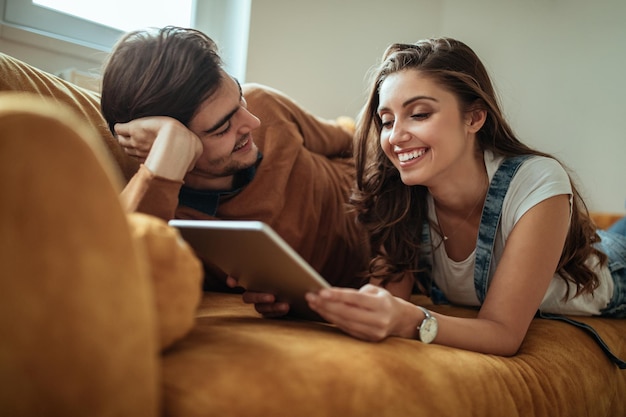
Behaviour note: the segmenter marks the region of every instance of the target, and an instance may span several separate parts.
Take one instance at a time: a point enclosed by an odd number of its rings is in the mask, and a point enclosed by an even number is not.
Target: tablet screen
[[[172,220],[168,224],[177,228],[183,237],[195,251],[199,258],[215,265],[229,275],[238,279],[240,285],[248,290],[275,294],[277,300],[290,303],[290,314],[303,318],[320,320],[318,316],[309,309],[304,298],[305,293],[331,286],[315,270],[268,225],[259,221],[241,220]]]

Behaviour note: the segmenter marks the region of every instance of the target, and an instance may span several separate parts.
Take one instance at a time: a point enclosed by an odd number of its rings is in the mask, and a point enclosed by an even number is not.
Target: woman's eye
[[[391,128],[393,125],[393,120],[382,120],[381,123],[382,128],[385,129]]]
[[[417,113],[410,116],[414,119],[421,120],[428,118],[430,115],[430,113]]]

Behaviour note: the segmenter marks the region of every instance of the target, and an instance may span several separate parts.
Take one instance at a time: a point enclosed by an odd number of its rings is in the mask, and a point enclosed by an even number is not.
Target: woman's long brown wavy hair
[[[456,96],[463,112],[479,107],[487,112],[486,122],[477,135],[477,144],[481,151],[488,150],[506,157],[526,154],[557,158],[532,149],[518,140],[501,112],[495,92],[486,69],[475,53],[465,43],[449,38],[437,38],[420,41],[414,44],[393,44],[383,53],[382,62],[374,74],[371,92],[357,122],[355,158],[356,156],[357,187],[350,201],[358,214],[358,219],[369,232],[372,254],[368,276],[388,282],[398,280],[407,272],[413,273],[428,292],[431,285],[429,275],[420,264],[421,227],[428,219],[426,198],[428,190],[423,186],[407,186],[402,182],[398,171],[385,155],[378,143],[381,130],[381,120],[377,114],[380,86],[390,74],[409,69],[417,70]],[[573,203],[571,224],[557,269],[562,279],[576,285],[576,295],[592,292],[598,285],[598,278],[585,262],[592,255],[596,255],[603,264],[607,257],[591,245],[599,239],[586,207],[570,176],[573,193]]]

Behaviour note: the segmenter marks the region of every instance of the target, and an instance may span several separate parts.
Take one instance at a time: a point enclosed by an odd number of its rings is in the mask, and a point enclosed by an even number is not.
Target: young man
[[[274,90],[256,85],[242,85],[224,71],[215,43],[200,31],[166,26],[162,29],[132,32],[122,38],[110,56],[104,71],[101,102],[102,112],[110,128],[128,154],[137,158],[143,164],[122,193],[123,202],[130,211],[140,211],[166,219],[254,219],[266,222],[333,285],[356,287],[362,283],[357,275],[366,268],[368,250],[363,233],[346,207],[354,176],[352,153],[352,135],[334,121],[325,121],[306,112],[286,96]],[[269,314],[282,313],[283,306],[272,304],[267,304],[281,311],[265,311],[257,302],[258,311]],[[251,302],[267,300],[253,298]]]

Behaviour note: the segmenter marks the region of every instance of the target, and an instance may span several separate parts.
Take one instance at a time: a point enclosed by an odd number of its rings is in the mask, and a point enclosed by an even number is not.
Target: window
[[[46,8],[100,24],[123,31],[129,31],[143,27],[172,25],[188,27],[192,25],[193,9],[193,0],[176,0],[174,4],[171,0],[107,0],[98,2],[81,0],[33,0],[32,3],[37,6],[42,6]]]
[[[75,0],[6,0],[5,21],[14,24],[39,31],[99,50],[108,51],[123,32],[150,26],[164,26],[170,24],[181,26],[191,26],[194,8],[194,0],[113,0],[93,1]]]
[[[102,0],[98,1],[72,0],[0,0],[0,7],[4,6],[3,24],[24,33],[41,35],[48,39],[53,39],[97,51],[108,52],[122,34],[126,31],[152,26],[175,25],[193,27],[203,31],[217,42],[228,71],[243,82],[245,78],[245,72],[251,4],[251,0]],[[16,40],[23,42],[26,37],[18,35]],[[5,36],[12,31],[5,31]]]

